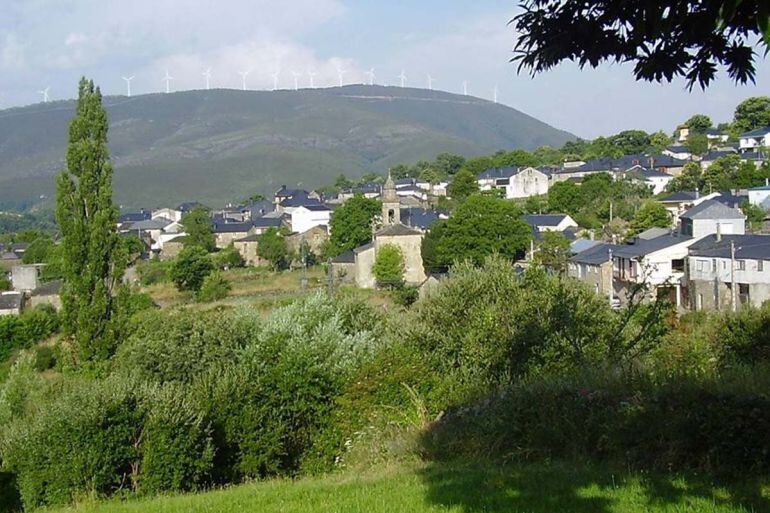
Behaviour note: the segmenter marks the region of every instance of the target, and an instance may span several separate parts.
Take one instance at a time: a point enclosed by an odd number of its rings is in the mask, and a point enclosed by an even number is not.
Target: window
[[[764,261],[762,260],[758,260],[757,263],[757,271],[759,272],[763,272],[764,270]]]
[[[716,259],[712,259],[712,269],[714,272],[718,271],[717,262],[717,260]]]
[[[741,271],[745,270],[746,266],[745,265],[745,260],[737,260],[737,270]]]
[[[684,270],[685,262],[684,264],[684,259],[675,259],[671,261],[672,270],[678,272],[683,272]]]
[[[697,260],[696,263],[696,270],[700,272],[708,272],[709,270],[709,262],[706,260]]]

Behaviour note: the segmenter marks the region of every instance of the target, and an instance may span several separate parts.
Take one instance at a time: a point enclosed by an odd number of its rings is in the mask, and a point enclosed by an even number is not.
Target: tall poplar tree
[[[62,294],[64,329],[75,340],[79,362],[104,360],[113,353],[117,337],[115,332],[117,304],[116,292],[121,283],[127,260],[117,229],[118,212],[112,201],[112,170],[107,145],[108,121],[100,90],[89,80],[81,78],[76,113],[70,125],[65,170],[58,176],[56,218],[61,230],[64,283]]]

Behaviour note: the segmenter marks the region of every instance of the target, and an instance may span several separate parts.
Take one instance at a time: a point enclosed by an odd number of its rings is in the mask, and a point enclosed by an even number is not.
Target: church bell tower
[[[382,220],[383,226],[389,226],[397,224],[400,224],[400,204],[398,196],[397,196],[395,184],[389,171],[388,177],[383,187],[382,200]]]

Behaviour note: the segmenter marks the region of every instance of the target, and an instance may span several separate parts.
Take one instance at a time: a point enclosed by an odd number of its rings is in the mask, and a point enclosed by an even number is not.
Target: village
[[[671,145],[659,154],[635,154],[584,161],[565,162],[561,167],[511,167],[487,169],[476,176],[478,191],[514,202],[547,195],[553,184],[568,181],[579,185],[586,176],[602,174],[644,185],[668,213],[669,225],[653,227],[622,240],[581,226],[567,213],[528,213],[521,218],[531,227],[532,239],[529,248],[516,263],[524,269],[533,262],[545,232],[559,233],[569,241],[567,275],[586,284],[617,308],[626,303],[633,292],[643,286],[649,298],[666,298],[681,312],[692,310],[736,310],[746,305],[759,306],[770,297],[770,239],[770,218],[751,233],[740,206],[748,203],[767,212],[770,207],[770,184],[749,189],[721,191],[681,190],[669,193],[670,182],[682,174],[687,162],[696,162],[705,170],[718,158],[732,154],[759,167],[765,160],[764,148],[770,147],[770,126],[742,134],[735,145],[727,144],[727,136],[714,129],[707,131],[709,151],[700,158],[676,143],[687,141],[689,129],[681,126]],[[426,294],[445,274],[425,267],[420,245],[435,223],[450,216],[439,204],[450,197],[452,175],[437,183],[417,178],[392,178],[389,174],[384,181],[365,182],[330,193],[281,186],[270,199],[258,197],[248,202],[214,209],[196,202],[120,214],[118,228],[121,234],[138,238],[144,247],[135,260],[174,260],[185,246],[184,216],[198,208],[209,216],[216,249],[235,248],[246,266],[256,267],[269,265],[258,250],[260,236],[270,229],[280,231],[294,257],[293,266],[306,266],[309,260],[298,257],[303,251],[325,265],[330,280],[368,290],[379,286],[372,271],[380,247],[396,245],[404,257],[404,282]],[[13,288],[0,294],[0,315],[16,314],[44,303],[59,308],[59,280],[44,282],[41,277],[44,264],[37,262],[22,264],[27,243],[13,243],[1,249],[0,264],[8,272]],[[356,195],[381,202],[381,213],[371,225],[371,242],[323,260],[335,210]],[[126,280],[136,280],[136,273],[127,272]]]

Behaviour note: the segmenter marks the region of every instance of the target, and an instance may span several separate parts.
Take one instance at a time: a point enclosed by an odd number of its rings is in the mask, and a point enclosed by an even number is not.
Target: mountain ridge
[[[115,200],[124,207],[155,206],[194,199],[214,204],[239,200],[255,192],[268,193],[283,184],[315,187],[332,181],[340,172],[354,178],[368,171],[383,172],[392,165],[428,159],[445,150],[471,157],[514,148],[532,149],[543,144],[557,146],[575,137],[510,107],[477,98],[438,91],[398,87],[351,85],[336,88],[268,91],[245,91],[221,89],[146,94],[132,97],[108,96],[104,100],[110,120],[110,149],[115,169]],[[26,208],[49,204],[54,190],[53,176],[64,166],[68,122],[74,114],[74,99],[0,110],[0,208]]]

